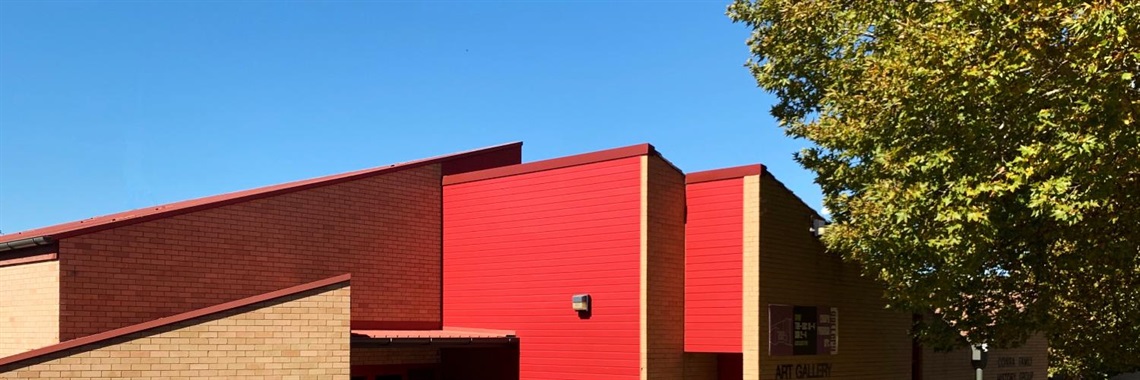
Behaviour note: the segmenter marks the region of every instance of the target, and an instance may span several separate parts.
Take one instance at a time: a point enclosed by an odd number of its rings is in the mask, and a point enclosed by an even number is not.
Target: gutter
[[[38,237],[28,238],[0,243],[0,252],[14,250],[31,247],[42,246],[52,244],[56,241],[48,236],[42,236]]]

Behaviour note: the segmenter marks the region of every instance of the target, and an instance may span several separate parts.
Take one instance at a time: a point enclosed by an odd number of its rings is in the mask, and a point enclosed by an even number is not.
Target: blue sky
[[[4,2],[0,2],[0,229],[5,233],[153,205],[426,157],[512,141],[524,141],[525,162],[645,142],[649,142],[687,172],[760,162],[815,209],[821,197],[811,175],[791,159],[807,142],[786,137],[768,111],[775,98],[758,89],[746,68],[748,30],[724,17],[725,2],[201,2]]]

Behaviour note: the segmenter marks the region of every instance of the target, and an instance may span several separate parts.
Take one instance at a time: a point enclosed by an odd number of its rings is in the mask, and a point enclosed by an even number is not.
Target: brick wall
[[[742,181],[743,192],[742,207],[743,232],[742,237],[742,274],[743,282],[741,291],[742,305],[741,310],[743,323],[741,333],[741,376],[743,380],[760,380],[760,363],[767,350],[761,332],[767,330],[767,318],[761,318],[760,258],[761,254],[761,201],[760,174],[745,176]]]
[[[195,319],[156,328],[0,367],[0,379],[68,378],[73,379],[180,379],[199,378],[256,379],[303,378],[308,379],[347,378],[349,374],[349,287],[342,283]]]
[[[683,379],[690,380],[718,380],[718,363],[717,358],[718,354],[714,353],[697,353],[687,352],[683,354],[684,364],[684,374]]]
[[[354,347],[351,351],[351,365],[355,366],[362,365],[392,365],[415,364],[434,364],[440,362],[440,349],[432,347],[401,347],[397,348],[379,347]]]
[[[59,261],[46,261],[42,262],[0,267],[0,358],[18,353],[47,346],[59,342]]]
[[[777,365],[826,364],[831,365],[830,378],[875,380],[890,379],[909,379],[912,346],[909,334],[912,315],[885,310],[881,298],[883,290],[870,279],[861,277],[859,267],[841,262],[840,258],[825,251],[822,245],[809,231],[813,212],[770,175],[764,174],[760,180],[760,297],[759,320],[750,323],[760,323],[760,371],[762,379],[777,379]],[[839,342],[837,355],[768,356],[768,304],[839,307]]]
[[[352,321],[414,322],[419,329],[440,326],[441,258],[441,165],[434,164],[125,226],[64,239],[60,243],[61,292],[60,337],[67,340],[349,272],[353,275]]]
[[[1022,346],[1015,348],[995,348],[989,350],[988,363],[983,372],[983,380],[1043,380],[1047,378],[1048,357],[1047,348],[1047,340],[1042,336],[1038,335],[1031,338]],[[950,379],[973,379],[975,373],[971,365],[971,351],[967,349],[961,349],[949,352],[937,352],[927,347],[922,353],[922,379],[927,380]]]
[[[647,379],[679,379],[684,377],[684,364],[683,357],[685,341],[685,193],[684,175],[659,156],[642,157],[647,163],[648,188],[647,243],[647,277],[642,281],[647,281],[647,342],[648,366]]]

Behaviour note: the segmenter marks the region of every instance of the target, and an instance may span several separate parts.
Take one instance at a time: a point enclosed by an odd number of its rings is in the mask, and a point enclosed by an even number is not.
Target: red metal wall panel
[[[689,352],[712,352],[741,353],[742,328],[743,236],[743,178],[734,178],[716,181],[687,184],[686,191],[688,213],[686,229],[685,312],[685,349]]]
[[[444,186],[444,324],[458,326],[515,330],[520,338],[519,379],[639,379],[639,322],[641,157],[640,156]],[[571,308],[571,295],[588,292],[593,298],[594,310],[589,319],[582,319]]]

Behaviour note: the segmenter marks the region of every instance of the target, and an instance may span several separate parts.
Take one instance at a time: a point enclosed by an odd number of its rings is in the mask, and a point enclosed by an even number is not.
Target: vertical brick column
[[[744,195],[743,202],[744,212],[743,255],[743,303],[742,307],[743,315],[742,347],[743,361],[743,380],[756,380],[760,379],[761,338],[760,333],[761,326],[767,326],[767,321],[760,321],[760,203],[760,180],[759,175],[744,176]]]
[[[643,164],[644,187],[643,210],[643,242],[642,274],[645,326],[644,333],[645,337],[646,369],[643,373],[649,379],[684,379],[684,303],[685,281],[684,255],[685,233],[684,221],[685,205],[685,190],[684,175],[658,156],[642,156]]]

